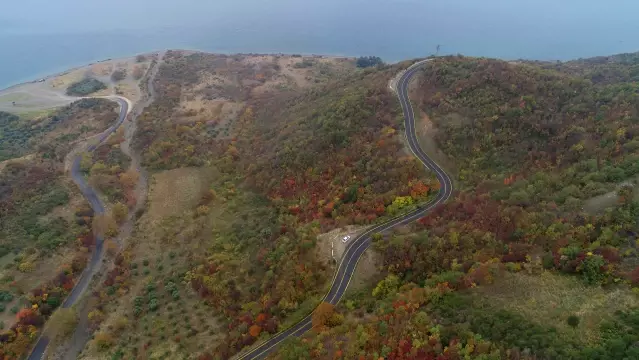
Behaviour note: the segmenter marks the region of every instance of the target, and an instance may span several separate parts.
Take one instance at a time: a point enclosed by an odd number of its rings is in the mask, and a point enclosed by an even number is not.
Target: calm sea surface
[[[639,51],[639,21],[635,18],[639,11],[639,2],[620,0],[544,0],[528,1],[506,0],[368,0],[226,1],[217,8],[213,0],[195,14],[180,13],[166,25],[157,23],[132,30],[112,30],[135,22],[131,15],[113,19],[117,26],[92,29],[87,22],[88,31],[77,29],[54,30],[0,23],[0,88],[26,81],[98,60],[121,57],[143,52],[168,48],[195,49],[214,52],[232,53],[236,52],[324,54],[337,55],[377,55],[388,61],[431,55],[439,43],[443,54],[458,54],[515,59],[519,58],[553,60],[562,60],[623,52]],[[172,18],[168,9],[165,14],[152,14],[148,16]],[[183,0],[184,6],[189,7],[189,0]],[[79,14],[70,14],[71,21]]]

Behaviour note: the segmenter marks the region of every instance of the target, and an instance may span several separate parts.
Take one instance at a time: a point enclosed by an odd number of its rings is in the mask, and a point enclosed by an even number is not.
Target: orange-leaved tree
[[[312,314],[312,325],[314,329],[320,329],[324,327],[332,316],[334,312],[334,305],[326,302],[322,302]]]
[[[261,327],[257,325],[252,325],[249,330],[249,334],[254,337],[258,337],[261,332]]]

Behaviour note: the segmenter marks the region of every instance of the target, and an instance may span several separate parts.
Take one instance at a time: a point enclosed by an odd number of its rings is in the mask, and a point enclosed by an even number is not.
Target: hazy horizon
[[[468,0],[452,0],[445,2],[430,0],[329,0],[301,2],[292,0],[266,1],[261,0],[225,1],[187,0],[179,2],[163,0],[112,0],[108,5],[77,0],[60,0],[54,3],[42,0],[22,0],[5,5],[0,16],[0,47],[9,50],[0,62],[0,88],[16,83],[94,61],[167,48],[184,48],[215,52],[308,53],[335,55],[377,55],[390,62],[433,54],[437,44],[442,44],[442,53],[514,59],[564,60],[639,50],[639,24],[634,18],[639,11],[639,3],[628,0],[618,0],[605,3],[591,0],[565,0],[559,3],[549,0],[516,3],[511,0],[489,0],[479,3]]]

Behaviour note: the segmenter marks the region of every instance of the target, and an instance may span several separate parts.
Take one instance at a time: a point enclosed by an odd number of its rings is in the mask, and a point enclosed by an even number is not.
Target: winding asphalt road
[[[434,207],[448,200],[453,191],[453,185],[450,177],[443,169],[424,153],[420,146],[416,135],[414,113],[408,95],[408,86],[413,75],[418,71],[419,67],[431,59],[427,59],[416,63],[409,67],[401,76],[397,83],[397,94],[404,113],[406,134],[408,144],[415,157],[421,161],[424,166],[434,172],[440,184],[440,191],[437,197],[426,205],[406,214],[373,227],[354,239],[346,250],[336,272],[328,294],[322,300],[335,305],[340,301],[349,285],[360,258],[370,245],[372,234],[387,231],[397,226],[410,223],[422,217]],[[301,335],[312,328],[311,315],[310,314],[293,326],[277,334],[251,351],[236,359],[243,360],[263,359],[280,344],[289,337]]]
[[[96,234],[96,245],[91,258],[87,266],[81,275],[79,280],[61,306],[63,308],[68,308],[74,305],[87,288],[96,269],[103,256],[103,238],[102,234]],[[94,189],[89,186],[81,173],[80,167],[81,155],[76,155],[73,161],[71,169],[71,177],[89,203],[95,214],[104,214],[105,208]],[[120,110],[118,119],[115,124],[99,135],[98,142],[88,147],[87,151],[92,152],[113,133],[117,130],[120,125],[124,122],[129,111],[129,104],[127,100],[116,96],[107,98],[120,104]],[[38,360],[42,358],[50,340],[47,336],[43,335],[39,339],[28,358],[30,360]]]

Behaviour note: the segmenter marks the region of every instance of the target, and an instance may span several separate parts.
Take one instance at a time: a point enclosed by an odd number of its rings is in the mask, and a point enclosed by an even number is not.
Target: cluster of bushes
[[[316,63],[316,62],[310,59],[303,59],[302,61],[298,62],[297,62],[292,66],[295,68],[301,69],[304,68],[308,68],[313,67]]]
[[[165,287],[166,291],[171,295],[174,300],[179,300],[180,298],[179,290],[178,290],[177,286],[174,282],[170,281],[165,285]]]
[[[362,56],[357,59],[356,62],[357,67],[362,68],[371,67],[381,65],[385,64],[384,63],[380,57],[372,56]]]
[[[127,75],[127,70],[125,69],[116,69],[111,75],[111,77],[112,81],[117,82],[121,81],[125,79]]]
[[[70,85],[66,90],[66,94],[72,96],[85,96],[93,93],[107,88],[106,84],[97,79],[93,78],[85,78],[81,80]]]
[[[6,308],[6,303],[7,303],[11,302],[14,298],[13,294],[10,292],[5,290],[1,290],[3,291],[0,291],[0,312],[4,312]]]
[[[151,285],[149,285],[146,290],[147,294],[146,299],[146,307],[148,311],[156,311],[158,308],[158,303],[157,296],[155,292],[155,288]],[[144,311],[145,297],[141,296],[137,296],[134,300],[134,304],[133,313],[138,318]]]

